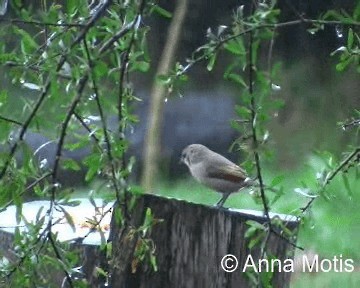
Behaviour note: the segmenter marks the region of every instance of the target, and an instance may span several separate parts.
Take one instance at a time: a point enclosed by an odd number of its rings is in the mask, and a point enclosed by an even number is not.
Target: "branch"
[[[349,22],[344,23],[340,21],[331,21],[312,19],[301,18],[301,19],[294,20],[285,22],[271,24],[271,23],[256,25],[250,28],[244,30],[236,34],[218,40],[218,41],[211,52],[203,54],[196,58],[191,60],[183,69],[182,71],[177,74],[177,76],[180,76],[190,69],[195,64],[207,59],[209,56],[219,50],[223,45],[232,40],[245,35],[261,29],[268,28],[276,29],[291,26],[302,24],[311,24],[330,25],[328,26],[337,25],[360,26],[360,22],[355,21]]]
[[[62,122],[60,135],[56,150],[55,159],[53,167],[52,176],[52,183],[53,185],[51,189],[51,201],[55,201],[55,194],[57,186],[57,175],[59,167],[59,163],[62,155],[62,153],[64,142],[66,135],[67,128],[72,116],[75,112],[76,107],[80,101],[82,94],[88,79],[88,75],[86,73],[79,81],[77,92],[77,93],[70,105],[64,121]]]
[[[51,85],[51,78],[49,75],[45,83],[44,88],[38,100],[35,104],[34,108],[28,117],[25,121],[20,131],[18,140],[13,144],[3,167],[0,172],[0,181],[4,176],[10,163],[16,152],[20,142],[22,141],[26,132],[32,121],[46,97],[50,89]],[[70,46],[69,51],[81,42],[84,37],[89,30],[106,10],[111,3],[111,1],[109,0],[102,5],[84,27],[83,29],[72,43]],[[67,54],[63,54],[60,59],[55,70],[56,73],[60,71],[66,61]]]
[[[13,145],[11,148],[4,165],[1,170],[0,173],[0,180],[3,178],[11,161],[15,154],[19,145],[19,144],[23,139],[28,128],[31,122],[37,113],[37,112],[45,99],[50,87],[51,82],[49,78],[39,98],[30,114],[23,124],[20,130],[18,139]],[[63,66],[63,62],[60,67],[59,69]]]
[[[257,109],[255,100],[253,75],[254,71],[254,63],[252,62],[253,56],[253,51],[252,47],[253,43],[253,31],[249,31],[249,59],[249,93],[251,97],[250,104],[251,116],[252,142],[254,146],[254,153],[255,164],[257,172],[257,176],[259,183],[260,193],[264,211],[265,216],[267,220],[268,228],[262,251],[262,257],[263,259],[269,239],[270,232],[284,240],[292,246],[301,250],[305,250],[302,247],[298,246],[289,239],[275,230],[272,224],[271,219],[269,213],[269,208],[265,193],[265,189],[266,187],[263,181],[261,169],[260,156],[258,151],[259,143],[257,137],[256,127]]]
[[[300,208],[300,211],[304,214],[311,206],[314,201],[317,197],[315,198],[311,198],[308,202],[304,207]]]
[[[99,48],[99,54],[101,54],[108,50],[116,41],[123,37],[134,28],[135,24],[136,26],[139,20],[140,21],[139,17],[136,17],[134,21],[125,26],[123,29],[118,32],[106,42]]]
[[[353,160],[355,161],[359,161],[360,159],[360,147],[358,147],[343,160],[336,168],[336,169],[327,176],[325,182],[322,187],[323,190],[340,172],[343,168]],[[310,199],[306,205],[300,209],[303,215],[308,209],[309,209],[317,197]],[[356,160],[355,158],[356,156]]]
[[[290,239],[289,239],[282,234],[275,230],[276,229],[271,228],[270,231],[270,232],[274,234],[288,243],[288,244],[297,249],[304,251],[304,248],[295,244],[294,242],[290,241]]]
[[[356,119],[349,122],[345,123],[344,122],[341,126],[343,130],[345,130],[349,128],[350,127],[356,126],[360,126],[360,119]]]
[[[124,102],[124,96],[125,76],[127,72],[129,60],[129,56],[132,48],[135,42],[136,37],[137,27],[141,20],[145,8],[146,0],[142,0],[139,5],[137,15],[132,23],[126,26],[130,28],[133,32],[131,36],[131,40],[121,56],[121,60],[119,72],[119,78],[118,101],[117,105],[118,113],[118,119],[119,125],[118,129],[120,138],[123,138],[125,126],[123,122],[123,115],[122,111]],[[129,194],[127,183],[124,191],[124,200],[122,203],[120,195],[120,191],[117,191],[116,196],[117,204],[122,205],[123,209],[124,221],[123,225],[126,227],[130,218],[128,207],[128,192]],[[122,153],[121,166],[126,167],[125,153]]]
[[[42,69],[37,66],[26,64],[22,63],[24,62],[19,63],[14,61],[8,61],[4,63],[5,66],[12,67],[20,67],[24,69],[29,69],[34,71],[38,73],[45,73],[46,71]],[[64,79],[70,80],[73,78],[70,76],[60,72],[57,72],[56,75],[57,76]]]
[[[0,23],[2,22],[14,24],[21,24],[34,25],[45,26],[64,27],[78,27],[82,28],[86,26],[85,24],[75,23],[54,23],[38,21],[29,21],[18,19],[6,19],[8,18],[1,19],[0,17]]]
[[[1,120],[11,123],[21,126],[23,126],[23,123],[19,122],[19,121],[8,118],[4,116],[1,116],[0,114],[0,120]]]
[[[97,146],[101,151],[100,141],[94,133],[94,132],[87,124],[80,115],[75,111],[74,110],[74,115],[75,117],[80,123],[89,133],[90,136],[94,141],[97,145]]]
[[[249,76],[249,92],[251,96],[251,100],[250,104],[251,108],[251,118],[252,140],[254,147],[254,152],[255,164],[257,172],[257,177],[259,181],[260,192],[265,215],[268,221],[268,224],[271,231],[271,220],[269,214],[269,209],[267,201],[265,194],[264,185],[262,177],[261,167],[259,154],[258,149],[259,144],[258,142],[256,130],[256,119],[257,115],[256,110],[256,105],[254,93],[253,88],[253,79],[254,65],[252,61],[253,56],[252,53],[253,37],[253,33],[250,33],[249,36]]]
[[[19,193],[19,196],[21,196],[38,184],[40,183],[48,177],[51,176],[51,172],[47,172],[47,173],[43,175],[39,178],[37,179],[33,182],[28,185],[24,190]],[[13,205],[14,199],[13,197],[10,201],[8,201],[5,205],[4,204],[0,210],[0,212],[2,212],[6,210],[12,203]]]
[[[340,164],[326,179],[325,184],[324,186],[328,185],[333,178],[349,163],[356,155],[359,159],[360,155],[360,147],[358,147],[347,157],[343,160]]]
[[[62,257],[59,252],[57,245],[54,239],[52,233],[50,228],[47,234],[47,239],[49,239],[50,243],[57,258],[59,262],[63,263]],[[65,268],[62,269],[65,275],[66,280],[68,284],[70,287],[74,287],[74,285],[71,276]],[[60,266],[64,266],[66,265],[62,265]]]
[[[116,195],[120,194],[120,190],[118,184],[116,180],[116,168],[114,164],[114,159],[112,154],[112,150],[110,138],[108,134],[108,130],[107,128],[106,121],[102,106],[100,102],[100,98],[97,83],[95,80],[95,74],[93,71],[94,64],[91,58],[91,57],[86,40],[84,38],[84,45],[87,59],[90,72],[95,99],[96,105],[99,112],[100,117],[102,126],[102,128],[104,135],[107,156],[110,164],[111,176],[112,183],[114,187],[116,194]]]
[[[124,125],[122,125],[123,119],[123,115],[122,111],[124,102],[124,97],[125,76],[127,72],[129,60],[129,56],[132,48],[134,44],[135,36],[135,26],[137,21],[134,20],[132,29],[134,30],[131,36],[131,39],[127,48],[121,56],[121,66],[119,70],[119,81],[118,98],[117,105],[118,119],[119,125],[118,129],[120,137],[123,138]],[[124,204],[122,206],[124,210],[124,220],[125,218],[124,226],[126,226],[129,218],[130,218],[127,205],[128,201],[128,191],[127,186],[124,191],[124,201],[121,201],[120,190],[116,191],[116,197],[118,205]],[[121,162],[122,167],[125,167],[126,164],[125,155],[123,152]],[[142,10],[140,10],[136,18],[140,20]]]

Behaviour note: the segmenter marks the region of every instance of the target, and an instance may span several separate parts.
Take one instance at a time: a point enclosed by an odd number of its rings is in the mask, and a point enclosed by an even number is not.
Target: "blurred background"
[[[325,26],[324,30],[313,35],[307,31],[309,26],[304,24],[278,29],[273,48],[272,64],[277,63],[279,71],[276,83],[281,89],[274,92],[274,97],[284,101],[284,107],[274,114],[268,126],[270,142],[275,155],[263,161],[265,181],[283,175],[285,196],[273,205],[271,211],[290,214],[305,206],[308,200],[293,191],[305,183],[310,188],[316,186],[316,173],[327,166],[322,157],[323,151],[330,151],[338,161],[349,144],[360,145],[355,130],[343,130],[339,124],[354,117],[354,110],[360,108],[360,82],[355,67],[339,74],[335,68],[338,59],[329,54],[347,42],[346,29],[341,26]],[[224,55],[220,55],[214,70],[210,72],[206,69],[206,63],[201,63],[190,70],[188,82],[165,99],[161,141],[161,180],[156,183],[154,193],[205,204],[214,205],[220,196],[197,183],[190,176],[185,166],[178,164],[182,149],[190,143],[200,143],[240,164],[247,155],[231,152],[229,148],[234,140],[241,135],[230,126],[230,121],[235,118],[234,105],[241,102],[241,91],[223,79],[224,69],[231,59]],[[338,255],[355,260],[357,270],[353,273],[313,273],[294,275],[291,287],[360,287],[360,236],[359,183],[355,182],[355,171],[349,173],[349,181],[356,193],[348,193],[344,187],[342,179],[335,179],[329,188],[330,200],[320,199],[315,201],[311,214],[303,224],[298,244],[306,248],[305,253],[316,253],[328,258]],[[140,178],[149,105],[149,94],[158,62],[165,42],[170,19],[155,15],[148,19],[143,19],[142,25],[149,26],[148,45],[151,61],[150,73],[133,75],[132,80],[136,96],[142,100],[133,104],[133,111],[141,120],[130,128],[127,136],[131,144],[129,154],[136,156],[136,168],[132,181],[137,184]],[[175,60],[184,63],[194,50],[206,42],[206,32],[209,27],[216,30],[219,25],[229,25],[235,9],[248,1],[212,1],[190,1],[184,27]],[[281,11],[280,22],[298,18],[302,15],[307,18],[315,18],[325,11],[331,9],[343,9],[351,13],[359,1],[341,0],[335,1],[319,1],[289,0],[277,2]],[[0,111],[4,114],[21,116],[20,99],[35,96],[31,90],[13,85],[6,68],[2,67],[1,85],[11,96],[12,111]],[[89,188],[83,181],[84,172],[71,173],[71,178],[64,170],[60,180],[66,185],[76,186],[78,194],[84,194],[99,183],[92,183]],[[230,196],[226,206],[261,210],[261,206],[246,192]],[[35,130],[26,134],[26,142],[34,151],[50,139]],[[50,166],[56,145],[51,143],[38,152],[39,159],[48,158]],[[80,160],[91,151],[83,149],[75,152],[67,152],[70,157]],[[162,1],[158,4],[169,12],[174,10],[174,1]],[[109,126],[116,129],[116,118],[108,117]],[[263,53],[265,67],[268,55]]]

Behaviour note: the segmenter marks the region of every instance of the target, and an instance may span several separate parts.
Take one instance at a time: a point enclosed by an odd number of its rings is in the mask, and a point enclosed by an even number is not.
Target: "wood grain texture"
[[[123,274],[125,266],[127,272],[126,279],[112,281],[112,288],[118,288],[129,287],[133,288],[164,287],[182,288],[201,287],[211,288],[225,287],[229,288],[236,287],[251,287],[247,276],[238,268],[234,273],[227,273],[222,270],[220,263],[223,256],[227,254],[234,254],[239,261],[239,267],[243,267],[248,254],[252,255],[255,260],[259,258],[260,250],[258,246],[248,249],[248,240],[244,236],[248,226],[245,222],[249,220],[264,222],[265,218],[261,216],[256,216],[228,210],[219,210],[215,208],[151,195],[144,195],[141,199],[135,215],[136,220],[139,224],[139,215],[144,215],[145,210],[150,206],[155,218],[165,220],[154,226],[151,236],[156,246],[156,252],[158,271],[155,272],[145,263],[138,267],[136,273],[131,272],[131,259],[127,256],[127,263],[111,263],[117,267],[121,267]],[[278,259],[284,260],[293,257],[293,247],[287,242],[275,235],[271,235],[269,240],[268,251]],[[129,255],[128,247],[121,238],[127,237],[120,230],[118,235],[115,226],[113,233],[114,237],[113,248],[114,254],[119,253]],[[280,272],[282,273],[274,273],[272,280],[273,287],[288,287],[291,273]],[[295,229],[299,225],[295,220],[287,223],[288,229]]]

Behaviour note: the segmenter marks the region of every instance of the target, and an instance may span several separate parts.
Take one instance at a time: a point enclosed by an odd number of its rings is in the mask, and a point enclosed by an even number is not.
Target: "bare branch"
[[[8,18],[1,19],[0,17],[0,23],[3,22],[13,24],[23,24],[32,25],[45,26],[64,27],[78,27],[82,28],[86,26],[86,24],[74,23],[54,23],[38,21],[29,21],[18,19],[6,19]]]
[[[8,118],[9,117],[1,116],[0,114],[0,120],[1,120],[11,123],[21,126],[23,126],[23,123],[20,122],[16,120]]]

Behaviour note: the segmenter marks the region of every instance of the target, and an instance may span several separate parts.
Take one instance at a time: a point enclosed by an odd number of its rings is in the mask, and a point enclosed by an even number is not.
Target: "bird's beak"
[[[187,160],[185,152],[184,154],[183,152],[180,158],[179,163],[179,164],[183,164],[187,165]]]

